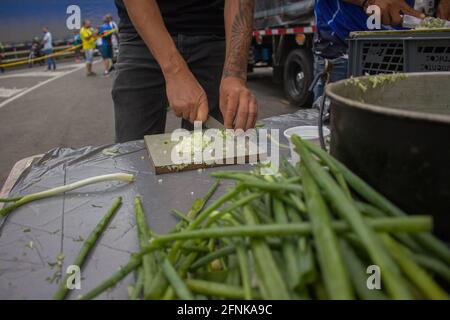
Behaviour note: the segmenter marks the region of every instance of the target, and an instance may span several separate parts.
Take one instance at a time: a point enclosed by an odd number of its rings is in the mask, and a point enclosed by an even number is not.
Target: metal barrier
[[[31,51],[32,50],[18,50],[20,51],[13,50],[15,51],[11,51],[3,53],[3,57],[4,57],[1,61],[2,64],[8,64],[13,63],[24,60],[29,58]],[[67,49],[73,47],[70,45],[61,45],[57,46],[53,47],[55,53],[66,50]],[[65,56],[73,55],[74,53],[70,51],[63,53],[64,57]]]
[[[57,57],[73,55],[75,50],[81,48],[82,44],[74,46],[70,45],[53,46],[54,50],[53,54],[46,55],[36,58],[29,59],[30,50],[25,50],[9,52],[3,53],[3,56],[11,55],[15,55],[15,58],[7,59],[2,59],[0,64],[0,68],[13,67],[15,66],[27,64],[31,62],[41,61],[46,59],[49,57]],[[97,36],[96,39],[105,37],[116,32],[118,30],[114,29],[106,32],[102,34]],[[25,56],[19,59],[19,55],[27,55]]]

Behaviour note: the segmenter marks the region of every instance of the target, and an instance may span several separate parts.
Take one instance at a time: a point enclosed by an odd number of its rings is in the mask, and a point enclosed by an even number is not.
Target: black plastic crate
[[[349,43],[349,76],[359,76],[367,74],[372,74],[402,72],[427,72],[450,71],[450,29],[446,29],[432,30],[387,31],[361,32],[355,32],[350,34]]]

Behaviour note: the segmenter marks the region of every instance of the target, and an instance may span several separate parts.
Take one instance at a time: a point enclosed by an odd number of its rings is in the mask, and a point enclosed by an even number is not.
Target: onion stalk
[[[122,205],[122,199],[120,196],[114,203],[107,213],[100,221],[84,243],[80,251],[73,264],[81,269],[85,263],[86,259],[93,248],[111,220]],[[70,275],[68,273],[61,282],[58,291],[54,294],[53,299],[58,300],[63,300],[66,296],[70,289],[67,286],[67,281]]]
[[[1,199],[5,202],[15,202],[8,206],[7,206],[0,210],[0,217],[4,217],[12,211],[30,202],[60,195],[88,185],[109,181],[119,181],[129,183],[134,181],[134,175],[130,174],[122,173],[118,173],[114,174],[110,174],[98,176],[93,177],[76,182],[66,185],[54,188],[44,191],[32,194],[21,196],[11,199]]]

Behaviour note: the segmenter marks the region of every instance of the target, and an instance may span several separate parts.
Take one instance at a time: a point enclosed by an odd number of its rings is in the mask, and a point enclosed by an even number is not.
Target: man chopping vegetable
[[[381,21],[381,29],[388,29],[399,28],[402,23],[403,16],[408,15],[423,19],[426,15],[421,11],[425,11],[429,15],[434,15],[442,19],[450,20],[450,0],[428,0],[421,5],[420,11],[414,9],[416,1],[412,0],[315,0],[315,10],[316,22],[318,31],[315,38],[314,48],[315,58],[315,65],[314,69],[316,74],[322,72],[324,68],[324,59],[330,59],[333,63],[333,71],[331,75],[331,81],[335,81],[343,79],[347,77],[347,71],[348,59],[347,52],[348,46],[346,40],[351,32],[356,31],[365,31],[369,30],[367,24],[369,16],[367,12],[368,7],[374,5],[380,7]],[[315,94],[316,98],[322,95],[323,90],[323,86],[320,81],[316,87]]]
[[[173,110],[176,116],[183,118],[182,123],[184,128],[191,129],[194,121],[206,121],[209,115],[224,122],[226,128],[245,129],[253,128],[256,121],[258,106],[255,98],[246,85],[248,54],[252,36],[252,29],[254,0],[116,0],[120,21],[119,28],[120,46],[117,67],[118,72],[112,92],[115,111],[116,141],[123,142],[138,139],[142,139],[144,135],[162,133],[165,129],[166,112],[169,107]]]

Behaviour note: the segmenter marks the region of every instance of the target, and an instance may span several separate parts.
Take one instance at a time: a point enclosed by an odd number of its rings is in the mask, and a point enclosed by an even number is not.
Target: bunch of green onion
[[[293,136],[301,161],[296,167],[285,161],[278,176],[262,176],[258,172],[230,171],[213,173],[216,178],[236,180],[235,186],[215,201],[210,200],[219,185],[218,179],[204,198],[196,200],[188,214],[173,210],[180,220],[170,233],[158,235],[149,228],[140,198],[135,198],[135,211],[139,242],[141,251],[132,255],[130,261],[93,290],[83,295],[81,299],[92,299],[112,287],[129,274],[135,272],[135,283],[130,289],[130,299],[448,299],[448,294],[440,285],[450,283],[450,249],[431,234],[432,220],[430,216],[408,216],[350,171],[342,164],[316,146]],[[373,265],[380,267],[381,289],[369,288],[367,268]]]

